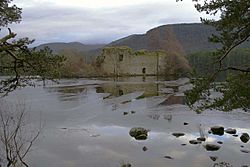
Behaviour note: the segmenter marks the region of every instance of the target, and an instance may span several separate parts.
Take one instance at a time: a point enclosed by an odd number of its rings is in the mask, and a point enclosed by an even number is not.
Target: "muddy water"
[[[189,109],[184,105],[185,101],[183,97],[179,95],[169,95],[160,91],[166,87],[163,81],[156,81],[155,78],[125,78],[127,79],[116,80],[110,79],[100,80],[94,79],[64,80],[58,85],[48,85],[45,87],[39,86],[35,88],[26,88],[17,91],[6,98],[8,102],[24,101],[30,112],[30,120],[34,125],[41,119],[44,126],[40,137],[29,156],[30,166],[37,167],[113,167],[118,167],[124,164],[130,164],[134,167],[207,167],[218,166],[223,163],[229,166],[239,167],[243,165],[250,165],[250,154],[242,152],[241,149],[250,150],[249,142],[245,143],[241,142],[240,137],[241,133],[250,133],[250,114],[239,111],[224,113],[216,111],[206,111],[201,114],[197,114]],[[235,128],[239,136],[235,137],[229,134],[225,134],[221,136],[208,134],[208,130],[215,125],[220,125],[226,128]],[[130,129],[134,127],[142,127],[149,130],[147,139],[139,141],[132,138],[129,134]],[[208,143],[222,146],[218,151],[207,151],[203,146]],[[190,144],[189,141],[201,136],[206,137],[206,142],[195,145]],[[171,134],[177,132],[181,132],[186,135],[177,138]],[[217,144],[218,141],[224,144]]]

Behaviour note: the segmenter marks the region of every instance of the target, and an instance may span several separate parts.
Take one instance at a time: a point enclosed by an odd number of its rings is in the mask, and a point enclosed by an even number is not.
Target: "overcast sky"
[[[183,2],[176,2],[176,0],[14,0],[15,4],[23,9],[22,22],[12,26],[13,30],[18,33],[20,37],[28,36],[28,37],[36,39],[35,45],[43,43],[54,42],[71,42],[78,41],[86,44],[103,43],[108,43],[114,40],[133,34],[142,34],[150,29],[164,24],[183,23],[200,22],[200,14],[195,9],[191,0],[186,0]]]

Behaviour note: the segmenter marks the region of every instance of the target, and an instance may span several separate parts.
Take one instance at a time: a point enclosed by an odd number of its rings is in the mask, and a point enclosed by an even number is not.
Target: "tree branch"
[[[250,72],[250,68],[242,69],[244,68],[232,67],[226,67],[228,68],[221,69],[220,72],[230,70],[244,72],[249,73]]]
[[[220,70],[222,67],[222,62],[234,48],[238,46],[247,40],[250,36],[250,34],[248,35],[244,38],[236,43],[232,46],[226,50],[225,54],[221,57],[220,58],[217,62],[219,62],[220,66],[219,67]]]

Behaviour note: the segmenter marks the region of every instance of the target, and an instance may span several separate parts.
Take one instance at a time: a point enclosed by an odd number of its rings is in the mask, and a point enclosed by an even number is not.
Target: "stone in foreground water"
[[[178,137],[176,138],[186,135],[183,133],[172,133],[173,136]]]
[[[148,135],[147,132],[148,134],[148,130],[144,128],[140,127],[135,127],[131,129],[129,133],[130,135],[131,136],[135,138],[137,140],[146,140]]]
[[[221,147],[219,145],[211,144],[208,144],[204,145],[204,146],[207,151],[216,151],[220,149]]]
[[[231,134],[236,134],[237,131],[235,130],[237,129],[229,128],[225,130],[226,133]]]
[[[211,130],[212,134],[219,135],[221,136],[224,135],[224,127],[220,126],[214,126],[210,128],[212,129]]]
[[[196,145],[197,144],[201,144],[203,142],[196,140],[190,140],[189,143],[192,144]]]
[[[248,134],[249,133],[243,133],[240,138],[243,143],[247,143],[248,142],[250,138]]]

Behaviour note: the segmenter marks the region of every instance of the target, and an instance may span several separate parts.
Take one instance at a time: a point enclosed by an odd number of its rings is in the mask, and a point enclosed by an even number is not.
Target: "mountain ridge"
[[[87,56],[89,61],[93,61],[97,56],[101,54],[102,48],[106,47],[115,46],[127,46],[135,50],[142,50],[142,49],[150,51],[164,50],[170,54],[179,54],[184,56],[193,53],[203,51],[210,51],[220,47],[219,44],[210,43],[207,38],[212,35],[217,33],[214,27],[202,24],[203,23],[182,23],[180,24],[172,24],[162,25],[151,29],[147,31],[143,34],[133,34],[113,41],[108,44],[103,44],[91,45],[83,44],[79,42],[61,43],[53,43],[43,44],[37,47],[38,49],[48,45],[55,53],[63,53],[63,50],[72,50],[80,52]],[[246,42],[239,47],[250,47],[250,42]]]
[[[163,25],[153,28],[149,30],[144,34],[140,34],[130,35],[130,39],[125,37],[120,40],[113,41],[107,46],[128,46],[136,50],[144,49],[152,51],[158,50],[172,51],[172,46],[179,45],[183,50],[185,54],[194,53],[194,52],[214,50],[221,46],[218,44],[212,43],[208,41],[209,36],[213,34],[218,34],[214,27],[200,23],[182,23],[180,24],[171,24]],[[250,42],[246,42],[239,47],[250,47]],[[171,45],[171,41],[178,42]]]
[[[91,50],[93,50],[104,47],[107,44],[84,44],[80,42],[50,42],[52,43],[47,43],[36,46],[35,48],[39,50],[40,49],[42,49],[47,46],[48,47],[55,53],[58,53],[65,49],[68,50],[74,50],[80,52],[87,52]]]

